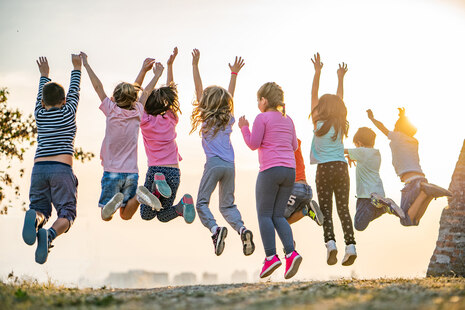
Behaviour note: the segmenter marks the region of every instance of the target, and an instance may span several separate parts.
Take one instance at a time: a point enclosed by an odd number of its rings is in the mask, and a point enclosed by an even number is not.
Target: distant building
[[[246,271],[244,270],[236,270],[232,273],[231,278],[231,282],[234,283],[243,283],[248,281],[248,276]]]
[[[105,285],[117,288],[147,288],[159,286],[164,286],[169,284],[168,277],[168,273],[164,272],[149,272],[142,270],[131,270],[124,273],[110,273],[104,281]]]
[[[196,283],[197,281],[196,276],[194,273],[190,272],[184,272],[174,276],[173,280],[173,284],[176,285],[192,285]]]
[[[218,283],[218,276],[217,274],[213,274],[205,272],[202,275],[202,283],[205,284],[214,284]]]

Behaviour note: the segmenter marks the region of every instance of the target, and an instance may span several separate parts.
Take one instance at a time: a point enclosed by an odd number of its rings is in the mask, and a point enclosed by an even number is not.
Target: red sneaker
[[[272,259],[270,260],[265,259],[264,262],[264,264],[262,270],[260,274],[260,278],[264,278],[270,276],[276,269],[282,265],[282,263],[279,258],[278,255],[274,255]]]
[[[302,257],[295,251],[294,250],[289,258],[286,257],[286,267],[285,276],[284,274],[285,279],[289,279],[293,277],[297,272],[302,261]]]

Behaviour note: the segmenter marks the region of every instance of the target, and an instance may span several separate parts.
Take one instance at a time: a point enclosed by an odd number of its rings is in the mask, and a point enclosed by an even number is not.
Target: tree
[[[13,109],[7,105],[7,97],[9,93],[7,88],[0,88],[0,159],[2,159],[2,163],[7,163],[5,167],[0,167],[0,214],[7,214],[8,208],[12,206],[12,199],[9,199],[7,204],[3,203],[6,199],[6,193],[7,189],[11,190],[14,194],[15,198],[19,200],[19,195],[20,187],[13,179],[11,175],[12,161],[17,158],[21,163],[23,161],[25,152],[36,143],[36,139],[37,127],[33,115],[24,116],[22,112],[18,109]],[[74,157],[82,162],[92,159],[95,155],[93,153],[83,151],[82,148],[75,148],[74,153]],[[21,178],[24,174],[24,168],[17,169]],[[25,203],[23,200],[22,204],[24,208]]]

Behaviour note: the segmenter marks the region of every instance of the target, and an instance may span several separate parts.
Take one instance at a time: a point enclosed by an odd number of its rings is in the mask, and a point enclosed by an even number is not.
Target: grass
[[[346,280],[299,282],[275,282],[169,287],[150,289],[85,289],[69,288],[48,283],[42,284],[10,277],[7,282],[0,282],[0,309],[146,309],[287,309],[427,309],[465,309],[465,278],[379,279],[371,280]]]

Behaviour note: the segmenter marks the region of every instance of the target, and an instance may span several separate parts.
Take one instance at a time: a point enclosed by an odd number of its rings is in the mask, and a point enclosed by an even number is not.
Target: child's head
[[[141,88],[137,85],[125,82],[120,82],[115,88],[113,93],[113,97],[114,101],[120,108],[127,109],[131,109],[138,98],[138,93]]]
[[[233,98],[227,90],[219,86],[208,86],[203,92],[200,101],[194,104],[194,109],[191,116],[192,128],[191,133],[194,132],[201,123],[204,125],[201,128],[201,133],[206,134],[213,129],[212,136],[215,136],[219,130],[224,130],[229,123],[233,112]]]
[[[42,96],[42,100],[45,107],[58,107],[62,105],[65,101],[65,93],[64,89],[60,84],[53,82],[47,82],[43,87]]]
[[[365,147],[372,148],[374,147],[376,135],[374,131],[367,127],[363,127],[359,128],[354,136],[353,140],[354,144],[358,147]]]
[[[177,89],[175,84],[169,84],[171,85],[161,87],[152,91],[147,100],[145,106],[145,110],[147,114],[155,116],[159,115],[163,115],[169,110],[177,116],[177,112],[181,112],[179,107],[178,94]]]
[[[394,131],[401,132],[411,137],[412,137],[416,134],[417,130],[417,128],[411,124],[407,117],[405,115],[405,108],[398,108],[399,112],[399,118],[395,124]]]
[[[282,112],[284,116],[285,114],[284,93],[282,89],[279,85],[274,82],[268,82],[261,86],[257,92],[257,99],[259,103],[259,108],[262,113],[269,110],[276,110]]]
[[[339,96],[330,94],[324,94],[319,100],[317,105],[314,109],[317,113],[317,121],[323,121],[324,123],[322,127],[314,133],[318,136],[322,136],[326,134],[333,126],[335,130],[335,134],[332,137],[333,141],[336,140],[338,135],[341,134],[341,140],[345,135],[347,138],[348,134],[349,124],[347,120],[347,109],[343,101]]]

